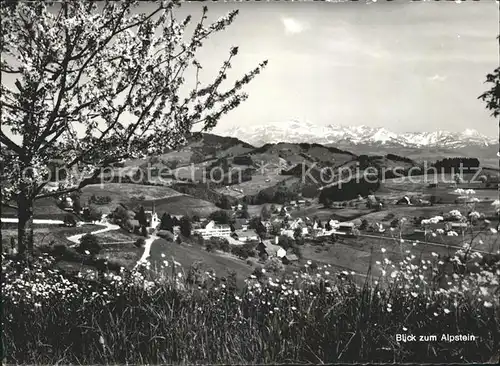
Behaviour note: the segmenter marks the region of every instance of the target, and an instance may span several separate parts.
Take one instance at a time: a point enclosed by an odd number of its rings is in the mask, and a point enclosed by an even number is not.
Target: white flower
[[[433,252],[430,254],[434,257],[438,257],[438,254],[434,252]]]
[[[419,295],[415,292],[411,292],[411,295],[415,298]]]
[[[483,305],[488,308],[492,307],[494,305],[490,302],[486,301],[485,300]]]
[[[444,311],[445,314],[449,314],[450,312],[450,310],[445,308]]]
[[[384,253],[386,252],[386,249],[385,248],[381,248],[381,252]]]

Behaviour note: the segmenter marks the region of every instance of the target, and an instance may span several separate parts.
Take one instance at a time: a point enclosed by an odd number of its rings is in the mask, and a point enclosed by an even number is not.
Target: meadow
[[[186,271],[174,261],[160,273],[156,270],[153,278],[148,264],[130,272],[125,270],[118,275],[107,275],[99,281],[87,279],[82,275],[70,276],[53,269],[50,259],[43,257],[36,267],[14,276],[16,263],[2,257],[4,279],[2,292],[4,323],[2,338],[4,349],[4,362],[45,364],[60,363],[98,364],[153,363],[182,363],[239,364],[363,362],[476,363],[493,362],[497,356],[500,333],[498,296],[493,295],[491,286],[498,283],[499,268],[485,268],[478,275],[464,274],[449,278],[453,285],[447,290],[437,288],[426,278],[418,261],[405,260],[396,276],[370,278],[360,287],[347,272],[334,274],[330,266],[309,262],[292,274],[279,276],[262,271],[249,277],[243,288],[238,288],[233,278],[219,279],[211,273],[192,268]],[[397,342],[396,334],[436,335],[437,340],[432,342]],[[436,257],[427,263],[430,273],[439,272],[440,258]],[[450,341],[442,336],[470,336],[468,341]]]

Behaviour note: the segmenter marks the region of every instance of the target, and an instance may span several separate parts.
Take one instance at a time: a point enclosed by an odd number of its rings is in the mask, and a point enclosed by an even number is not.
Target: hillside
[[[186,144],[177,150],[168,151],[163,154],[145,159],[136,159],[125,162],[125,166],[139,166],[143,167],[149,163],[158,167],[165,166],[174,169],[178,166],[186,165],[192,163],[199,163],[208,160],[221,158],[227,156],[236,156],[253,150],[253,146],[236,138],[230,137],[225,137],[204,133],[193,133],[187,140]]]

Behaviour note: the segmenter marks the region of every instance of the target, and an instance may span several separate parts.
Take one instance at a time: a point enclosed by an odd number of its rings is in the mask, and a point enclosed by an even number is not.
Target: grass
[[[34,242],[38,245],[46,245],[52,242],[55,244],[59,244],[72,245],[73,243],[66,238],[69,236],[85,233],[89,233],[103,228],[102,226],[90,224],[87,224],[80,227],[71,228],[69,227],[61,227],[56,225],[52,225],[49,227],[34,227]],[[2,229],[1,233],[2,235],[2,246],[6,247],[10,247],[11,236],[17,240],[17,229]]]
[[[190,196],[184,195],[180,195],[154,201],[156,211],[161,213],[166,212],[175,215],[197,215],[201,217],[205,217],[215,211],[220,209],[212,203],[207,201]],[[149,201],[144,201],[144,206],[149,207],[153,203]]]
[[[283,277],[278,281],[273,277],[261,276],[260,280],[250,280],[244,289],[238,290],[231,281],[210,277],[205,282],[206,288],[199,289],[173,271],[172,277],[154,282],[139,273],[125,273],[97,282],[67,276],[62,284],[60,276],[42,268],[30,273],[24,272],[21,278],[8,276],[2,292],[4,323],[3,339],[5,363],[147,364],[180,363],[237,364],[313,363],[456,363],[486,363],[498,350],[500,331],[498,300],[486,306],[470,293],[414,292],[404,288],[405,281],[397,279],[386,286],[356,286],[349,277],[334,277],[326,274],[329,268],[321,266],[316,270],[304,268],[294,277]],[[438,335],[435,342],[395,342],[397,334]],[[476,341],[448,342],[440,337],[446,335],[471,334],[479,337]],[[44,277],[44,285],[33,287],[34,279]],[[23,297],[24,292],[35,287],[31,299]],[[11,273],[7,264],[3,262],[4,272]]]
[[[225,187],[216,189],[216,191],[222,194],[238,198],[241,198],[248,195],[255,195],[264,189],[276,186],[279,183],[286,180],[291,180],[290,176],[281,175],[277,172],[273,170],[266,171],[264,174],[261,171],[257,170],[256,174],[252,175],[252,179],[251,180],[231,185],[226,188]],[[297,179],[291,179],[295,181]]]
[[[188,244],[184,243],[180,245],[176,243],[170,242],[163,239],[158,239],[151,245],[150,260],[153,268],[161,269],[164,259],[171,263],[172,257],[181,264],[183,268],[188,269],[194,263],[199,262],[203,263],[205,267],[213,269],[218,276],[222,277],[227,276],[232,271],[236,272],[238,285],[242,285],[244,280],[252,273],[253,268],[249,266],[243,261],[231,256],[220,253],[208,252],[202,247],[197,244]]]
[[[35,201],[34,210],[34,219],[43,219],[64,220],[64,217],[69,213],[57,207],[57,200],[53,198],[44,198]],[[13,218],[17,217],[17,210],[13,208],[1,205],[1,209],[2,213],[2,217],[6,217]]]
[[[127,205],[138,201],[133,199],[133,196],[137,198],[141,197],[149,201],[154,201],[180,195],[180,193],[168,187],[160,186],[143,185],[130,183],[105,183],[103,184],[95,184],[86,186],[82,190],[81,203],[85,204],[92,195],[101,196],[109,196],[112,200],[108,205],[101,205],[98,207],[107,207],[111,210],[114,210],[119,203]]]
[[[122,229],[118,230],[114,230],[96,234],[95,235],[98,239],[100,243],[111,243],[116,242],[135,241],[142,236],[132,233],[130,233]]]
[[[124,244],[113,244],[105,245],[97,257],[97,258],[101,258],[106,259],[127,269],[132,269],[137,263],[140,259],[144,251],[144,248],[137,247],[132,243],[126,243]]]

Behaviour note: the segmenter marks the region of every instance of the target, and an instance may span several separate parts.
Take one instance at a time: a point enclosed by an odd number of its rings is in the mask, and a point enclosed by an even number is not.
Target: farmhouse
[[[346,222],[344,223],[340,223],[335,231],[335,234],[346,235],[356,235],[356,228],[354,223],[350,222]]]
[[[241,242],[255,241],[258,240],[258,236],[255,232],[251,231],[235,230],[231,235],[232,237]]]
[[[292,253],[288,253],[283,257],[281,258],[284,265],[290,264],[299,260],[298,256]]]
[[[233,226],[235,230],[241,230],[245,231],[249,229],[248,228],[249,223],[247,219],[241,219],[239,218],[234,220]]]
[[[229,225],[219,225],[215,224],[215,221],[211,220],[203,227],[194,230],[194,233],[201,235],[204,239],[208,239],[212,237],[229,237],[231,234],[231,229]]]

